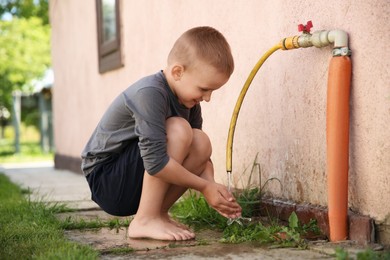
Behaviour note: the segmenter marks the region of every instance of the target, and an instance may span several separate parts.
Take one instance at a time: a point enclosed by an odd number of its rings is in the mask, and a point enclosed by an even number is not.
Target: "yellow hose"
[[[227,143],[226,162],[226,169],[229,175],[232,171],[232,154],[234,133],[236,124],[241,106],[248,89],[255,76],[260,68],[267,59],[270,56],[276,51],[283,48],[281,43],[279,43],[267,51],[260,59],[254,67],[248,77],[241,91],[235,106],[231,120],[229,130]]]

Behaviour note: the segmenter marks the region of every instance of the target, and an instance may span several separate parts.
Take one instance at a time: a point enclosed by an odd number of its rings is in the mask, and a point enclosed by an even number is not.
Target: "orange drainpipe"
[[[282,49],[285,50],[310,47],[314,46],[319,48],[334,44],[333,55],[329,66],[327,98],[326,134],[327,140],[327,165],[328,187],[328,210],[330,237],[330,241],[338,241],[347,239],[348,235],[348,176],[349,154],[349,104],[351,73],[351,52],[348,46],[348,36],[346,32],[339,30],[323,31],[317,31],[311,34],[310,30],[313,26],[311,20],[305,25],[299,25],[298,29],[304,33],[299,36],[288,37],[282,40]]]
[[[330,233],[330,240],[335,241],[346,240],[348,236],[348,227],[347,223],[348,207],[348,177],[349,155],[349,103],[351,75],[351,59],[347,56],[335,56],[330,60],[328,79],[327,102],[326,130],[327,146],[327,163],[328,185],[328,210]]]

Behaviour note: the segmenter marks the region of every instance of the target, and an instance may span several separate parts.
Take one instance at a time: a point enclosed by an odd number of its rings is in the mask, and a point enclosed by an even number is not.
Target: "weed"
[[[302,237],[303,234],[307,232],[303,227],[304,226],[299,225],[299,221],[297,216],[295,212],[291,212],[293,213],[289,216],[289,221],[288,226],[283,227],[278,233],[277,236],[279,240],[281,246],[293,247],[306,248],[307,246]]]
[[[171,212],[175,218],[184,223],[192,226],[196,229],[208,228],[212,228],[223,231],[223,236],[220,241],[224,243],[239,243],[251,241],[267,244],[273,244],[273,247],[293,247],[306,248],[307,246],[303,238],[303,235],[314,230],[319,230],[315,220],[311,220],[308,224],[300,225],[298,218],[294,211],[290,216],[288,226],[279,225],[274,221],[265,225],[259,222],[255,223],[244,223],[242,226],[237,223],[228,226],[226,219],[220,215],[213,209],[209,206],[202,195],[193,191],[189,191],[188,195],[182,198],[171,210]]]
[[[211,243],[209,241],[204,239],[199,239],[201,240],[197,240],[197,245],[201,245],[199,246],[204,245],[208,245]]]
[[[347,260],[351,259],[364,260],[389,260],[390,258],[390,252],[388,251],[373,251],[372,249],[368,249],[364,251],[356,253],[356,258],[354,258],[350,257],[349,253],[346,249],[339,247],[335,249],[335,255],[334,255],[337,260]]]
[[[202,194],[189,190],[187,196],[183,196],[181,200],[172,207],[171,212],[180,221],[192,226],[196,229],[205,228],[215,228],[223,231],[223,237],[220,242],[229,243],[238,243],[250,241],[254,241],[267,244],[273,244],[273,247],[294,247],[305,248],[307,246],[302,236],[308,232],[320,232],[315,220],[311,220],[308,224],[300,225],[295,211],[290,215],[288,226],[281,226],[272,221],[266,225],[259,223],[253,223],[249,222],[242,225],[235,223],[227,226],[227,220],[208,205]],[[234,193],[238,203],[242,206],[242,217],[248,217],[259,216],[260,203],[266,187],[270,182],[275,180],[281,182],[276,178],[270,178],[263,185],[261,182],[261,170],[260,165],[257,161],[257,155],[252,165],[249,177],[244,190],[236,190]],[[252,185],[252,180],[256,167],[258,170],[260,185],[256,186]]]
[[[106,254],[123,255],[127,255],[125,254],[131,253],[135,251],[133,248],[129,247],[114,247],[116,248],[111,248],[107,250],[103,250],[105,251],[102,253]]]
[[[196,229],[207,227],[216,228],[222,230],[226,228],[226,219],[220,215],[208,205],[205,199],[201,194],[191,190],[189,190],[185,197],[184,195],[180,201],[173,206],[170,212],[179,220],[184,223],[192,226]],[[260,181],[260,186],[255,188],[252,182],[252,177],[257,166],[260,179],[261,175],[260,164],[257,163],[257,154],[253,163],[245,189],[235,191],[234,195],[242,208],[242,217],[251,217],[255,215],[258,215],[259,205],[265,189],[269,182],[276,180],[280,182],[277,178],[269,178],[262,186]],[[240,180],[243,180],[242,175]],[[244,176],[246,169],[243,174]]]
[[[256,223],[251,223],[247,225],[242,226],[235,223],[224,230],[223,237],[220,242],[229,243],[240,243],[249,241],[258,242],[262,244],[272,244],[272,248],[279,247],[291,247],[306,248],[307,246],[302,236],[305,232],[307,232],[305,228],[299,224],[297,216],[294,211],[289,218],[289,222],[288,226],[282,226],[272,222],[268,225],[264,225],[260,222]]]
[[[129,219],[119,220],[121,219],[116,218],[108,220],[102,220],[98,218],[94,219],[86,220],[79,218],[75,218],[70,216],[65,219],[66,220],[60,221],[60,224],[62,228],[67,230],[78,229],[95,229],[107,227],[111,229],[116,229],[117,231],[121,228],[123,227],[127,227],[129,225],[130,221]]]
[[[171,248],[179,248],[188,247],[188,245],[179,243],[172,242],[174,243],[168,243],[170,244],[166,247]]]
[[[112,219],[107,222],[107,226],[111,229],[116,229],[118,233],[118,231],[119,229],[123,227],[128,227],[130,223],[130,221],[129,219],[121,220],[117,218],[113,218],[115,219]]]
[[[225,229],[223,233],[223,237],[220,241],[224,243],[239,243],[251,241],[255,241],[263,243],[270,243],[275,241],[275,238],[273,234],[275,234],[279,228],[274,226],[267,228],[261,223],[251,223],[247,225],[243,226],[236,223],[232,224]]]
[[[21,193],[21,194],[26,195],[31,195],[32,193],[31,189],[29,187],[27,188],[22,188],[20,189]]]
[[[390,258],[390,251],[384,251],[378,252],[380,251],[374,251],[370,249],[365,250],[365,251],[357,253],[357,259],[360,260],[382,260],[380,259],[386,260],[384,259],[389,260]]]
[[[316,219],[310,219],[310,221],[302,226],[302,227],[300,231],[302,234],[307,235],[305,234],[321,235],[322,233],[319,227]]]
[[[222,230],[226,227],[226,219],[209,206],[203,195],[200,194],[190,189],[185,196],[171,208],[170,212],[173,214],[174,218],[178,219],[179,221],[191,226],[197,230],[206,227],[210,228],[214,228]]]
[[[100,219],[88,220],[87,221],[83,219],[75,219],[70,216],[65,219],[66,220],[61,221],[61,226],[62,228],[67,230],[82,229],[89,229],[105,227]]]
[[[335,256],[337,260],[346,260],[350,259],[349,256],[348,252],[346,251],[342,248],[339,247],[335,249]]]
[[[261,167],[257,160],[258,154],[256,154],[255,158],[252,164],[250,172],[246,183],[244,183],[245,176],[248,168],[246,168],[240,177],[241,184],[244,188],[243,189],[234,191],[233,193],[241,207],[242,207],[242,215],[245,217],[250,217],[255,215],[259,215],[259,205],[265,193],[266,188],[271,181],[278,181],[281,186],[281,183],[279,179],[274,177],[266,180],[264,184],[262,184],[261,171]],[[259,183],[253,183],[253,181],[255,174],[257,168],[258,177],[257,178]]]

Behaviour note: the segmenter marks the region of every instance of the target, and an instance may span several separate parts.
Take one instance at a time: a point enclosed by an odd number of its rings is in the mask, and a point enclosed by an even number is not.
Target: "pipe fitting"
[[[347,33],[341,30],[331,30],[329,31],[325,30],[321,30],[313,33],[314,34],[304,33],[299,36],[294,36],[282,39],[280,43],[282,49],[285,50],[300,48],[305,48],[314,46],[319,48],[327,46],[333,43],[335,48],[348,48],[348,37]],[[348,50],[347,53],[351,53]],[[345,51],[342,52],[345,53]]]
[[[298,43],[299,47],[304,48],[311,47],[313,46],[312,39],[312,34],[302,34],[302,35],[298,37]]]
[[[334,42],[334,46],[335,48],[342,47],[348,47],[348,37],[347,33],[341,30],[335,30],[327,31],[323,30],[321,31],[317,31],[312,34],[311,39],[313,46],[318,47],[324,47],[329,45]]]
[[[348,47],[348,34],[345,32],[341,30],[333,30],[328,32],[328,39],[329,41],[334,43],[334,47],[336,48],[341,47]]]
[[[312,34],[311,37],[311,41],[313,45],[314,46],[318,48],[324,47],[330,45],[331,42],[328,39],[328,35],[329,31],[321,30],[322,31],[317,31]]]
[[[280,43],[281,49],[286,50],[299,48],[301,47],[298,42],[298,40],[300,36],[293,36],[291,37],[290,37],[282,39]]]

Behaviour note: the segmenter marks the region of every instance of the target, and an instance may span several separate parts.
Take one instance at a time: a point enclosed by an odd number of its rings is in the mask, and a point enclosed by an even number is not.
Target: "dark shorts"
[[[107,161],[95,167],[95,168],[90,174],[86,176],[88,182],[92,193],[91,198],[106,212],[112,215],[119,216],[129,216],[134,214],[137,212],[140,200],[144,173],[144,167],[138,146],[138,140],[136,140],[131,142],[122,153],[113,156]]]

